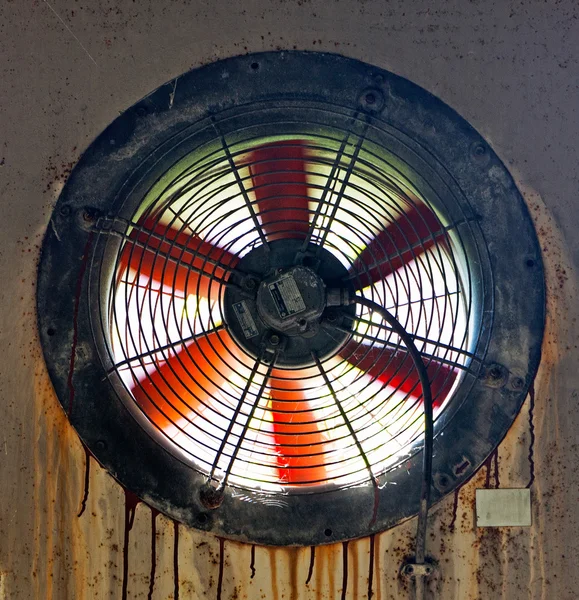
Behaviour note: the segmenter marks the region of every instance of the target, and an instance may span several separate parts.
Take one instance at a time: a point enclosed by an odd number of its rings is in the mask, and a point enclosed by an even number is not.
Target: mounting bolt
[[[277,346],[279,345],[281,340],[279,336],[276,334],[272,334],[269,339],[269,343],[273,346]]]
[[[492,363],[487,366],[484,372],[482,379],[485,384],[489,387],[495,388],[499,388],[503,387],[506,383],[508,378],[508,372],[506,368],[501,365],[496,363]]]
[[[203,505],[208,509],[214,510],[221,506],[223,502],[224,497],[224,493],[223,489],[217,489],[209,485],[205,485],[200,489],[199,494],[200,500]]]
[[[249,291],[255,290],[256,286],[256,282],[253,278],[249,277],[247,277],[243,280],[242,284],[245,289]]]
[[[519,377],[513,377],[510,382],[510,384],[513,390],[521,390],[524,388],[525,382],[523,378]]]

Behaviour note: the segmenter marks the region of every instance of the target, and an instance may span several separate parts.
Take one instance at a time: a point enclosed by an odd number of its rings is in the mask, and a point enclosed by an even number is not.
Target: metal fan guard
[[[369,485],[327,487],[323,491],[282,494],[227,485],[222,506],[209,512],[198,498],[205,479],[181,454],[159,444],[145,415],[129,409],[131,397],[113,370],[107,328],[102,326],[103,308],[109,305],[107,284],[114,277],[116,257],[128,225],[155,182],[175,164],[200,146],[224,139],[231,144],[250,127],[271,135],[271,124],[283,124],[285,134],[299,131],[304,122],[325,129],[360,131],[366,125],[368,141],[399,159],[398,167],[409,181],[428,196],[460,235],[472,274],[473,311],[470,325],[477,330],[470,365],[436,423],[433,498],[439,499],[469,478],[504,436],[522,404],[538,367],[544,320],[544,286],[540,250],[527,209],[507,170],[483,139],[469,125],[443,103],[415,85],[382,69],[336,55],[296,52],[275,52],[227,59],[190,72],[156,90],[116,119],[91,145],[71,175],[57,203],[44,242],[39,274],[38,297],[39,330],[48,368],[61,404],[87,447],[119,482],[156,508],[189,525],[238,540],[277,545],[307,545],[350,539],[384,530],[417,512],[421,476],[419,443],[405,461],[381,475],[379,490]]]

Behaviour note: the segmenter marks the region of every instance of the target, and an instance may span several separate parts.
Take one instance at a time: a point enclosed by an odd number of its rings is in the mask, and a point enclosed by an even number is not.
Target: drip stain
[[[89,493],[90,473],[90,464],[91,456],[87,446],[83,444],[83,447],[85,455],[85,462],[84,485],[84,489],[79,512],[78,511],[77,517],[81,517],[85,511]]]
[[[179,554],[179,523],[175,520],[173,521],[174,529],[174,552],[173,556],[174,578],[174,600],[179,600],[179,560],[178,562]]]
[[[299,595],[298,572],[299,552],[299,548],[295,548],[288,551],[289,564],[290,576],[290,600],[297,600]]]
[[[151,507],[151,568],[149,580],[149,589],[148,593],[147,600],[152,600],[152,597],[154,589],[156,574],[156,546],[157,536],[156,521],[159,511]]]
[[[498,447],[495,451],[494,458],[494,469],[495,487],[497,490],[500,486],[499,473],[499,454]]]
[[[308,573],[307,578],[305,584],[308,585],[311,579],[313,572],[315,560],[315,546],[312,545],[310,548],[310,560]]]
[[[375,534],[370,536],[370,549],[369,560],[368,583],[368,600],[371,600],[373,593],[374,564],[375,556]]]
[[[219,568],[217,588],[217,600],[221,600],[222,596],[223,573],[224,569],[224,539],[219,537]]]
[[[526,487],[531,488],[535,480],[535,467],[534,456],[535,434],[534,419],[535,397],[534,383],[529,390],[530,403],[529,410],[529,422],[530,440],[528,458],[529,462],[530,474],[529,482]]]
[[[491,486],[491,474],[493,474],[493,460],[494,462],[494,475],[495,483],[494,487],[497,488],[499,487],[498,455],[498,448],[496,448],[486,460],[484,463],[484,465],[486,472],[484,487],[488,490]]]
[[[454,497],[452,513],[452,518],[449,527],[450,530],[453,534],[455,530],[455,526],[457,518],[457,514],[459,501],[460,487],[457,487],[454,492]]]
[[[76,350],[78,342],[78,318],[80,307],[80,300],[84,278],[88,264],[89,253],[92,243],[93,234],[90,232],[81,260],[81,263],[75,293],[73,315],[73,337],[72,342],[68,376],[67,381],[67,385],[69,392],[68,415],[72,415],[74,401],[75,391],[73,380],[76,356]]]
[[[347,591],[348,581],[348,547],[349,541],[342,542],[343,566],[342,592],[341,600],[345,600]]]
[[[251,549],[250,568],[251,573],[250,578],[252,580],[255,576],[256,571],[255,568],[255,545],[252,545]]]
[[[130,533],[134,523],[135,514],[137,506],[140,502],[140,499],[133,493],[126,489],[124,489],[125,497],[125,521],[124,532],[123,555],[123,573],[122,596],[122,600],[126,600],[127,596],[128,574],[128,548]]]

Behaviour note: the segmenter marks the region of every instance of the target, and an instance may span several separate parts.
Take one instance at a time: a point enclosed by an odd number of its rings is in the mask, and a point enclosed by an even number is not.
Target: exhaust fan
[[[349,539],[381,531],[418,512],[423,478],[424,428],[433,423],[427,454],[432,460],[432,495],[437,500],[468,479],[504,436],[522,404],[538,365],[544,315],[543,275],[539,247],[524,203],[505,167],[480,136],[450,108],[417,86],[384,70],[336,55],[296,52],[273,52],[224,60],[190,72],[152,93],[120,116],[92,144],[73,171],[56,205],[43,246],[38,293],[39,323],[46,360],[59,400],[86,446],[120,483],[157,509],[186,524],[227,537],[264,544],[307,545]]]

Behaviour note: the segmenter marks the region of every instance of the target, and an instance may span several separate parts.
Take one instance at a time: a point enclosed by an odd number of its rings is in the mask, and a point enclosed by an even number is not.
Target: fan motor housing
[[[284,51],[229,58],[181,75],[178,87],[168,82],[124,112],[90,145],[68,180],[55,207],[43,244],[38,283],[38,324],[46,362],[57,395],[72,425],[93,455],[122,484],[152,506],[187,525],[236,540],[273,545],[309,545],[346,540],[382,531],[417,513],[421,486],[422,441],[413,441],[404,457],[376,474],[376,486],[368,481],[275,489],[234,483],[226,486],[218,507],[209,511],[199,495],[206,487],[210,469],[194,464],[174,441],[162,437],[119,373],[125,364],[114,355],[113,302],[109,291],[118,283],[119,263],[127,247],[137,257],[149,243],[156,256],[164,254],[176,280],[185,256],[191,267],[199,256],[182,248],[177,233],[170,239],[144,227],[149,195],[177,163],[208,164],[217,153],[232,164],[231,147],[246,157],[252,139],[259,139],[262,147],[277,140],[303,140],[305,145],[326,144],[334,157],[346,143],[351,161],[344,164],[333,202],[344,194],[346,174],[351,174],[352,202],[366,189],[360,182],[366,174],[377,195],[391,191],[372,164],[388,161],[391,176],[409,188],[407,198],[425,197],[442,226],[428,238],[432,243],[441,234],[449,245],[459,239],[469,270],[461,279],[471,294],[460,372],[449,399],[436,420],[432,497],[437,501],[470,478],[504,436],[517,415],[538,368],[544,323],[544,283],[540,248],[527,208],[507,169],[482,137],[446,104],[414,84],[383,69],[337,55]],[[225,291],[221,303],[224,324],[243,353],[258,357],[264,336],[279,335],[283,340],[282,365],[289,370],[311,365],[311,352],[331,360],[344,354],[364,316],[353,307],[337,309],[327,297],[345,285],[362,290],[380,256],[360,274],[344,282],[345,265],[316,238],[304,252],[302,239],[271,239],[269,252],[257,242],[239,258],[239,280]],[[322,152],[311,180],[326,174],[332,165]],[[394,286],[377,299],[395,305],[404,294]],[[414,332],[427,352],[429,332]],[[181,301],[186,315],[189,294],[185,288]],[[401,252],[388,257],[392,265],[404,258]],[[402,219],[393,204],[392,223]],[[500,384],[488,374],[500,369]],[[408,277],[405,294],[417,284]],[[439,358],[438,371],[452,360]],[[350,167],[359,156],[359,171]],[[209,214],[204,232],[212,230]],[[258,335],[244,314],[250,315]]]
[[[242,282],[240,290],[228,288],[225,293],[225,317],[236,340],[254,356],[258,356],[265,337],[279,334],[285,339],[278,360],[278,365],[299,368],[313,365],[312,352],[321,358],[335,353],[348,338],[356,308],[350,306],[339,310],[327,306],[327,292],[340,284],[346,274],[346,268],[328,251],[312,245],[302,257],[300,253],[303,243],[299,240],[280,240],[271,242],[269,251],[263,245],[247,254],[237,267],[243,272],[249,273]],[[344,328],[343,332],[327,331],[328,324]],[[297,255],[301,264],[294,265]]]

